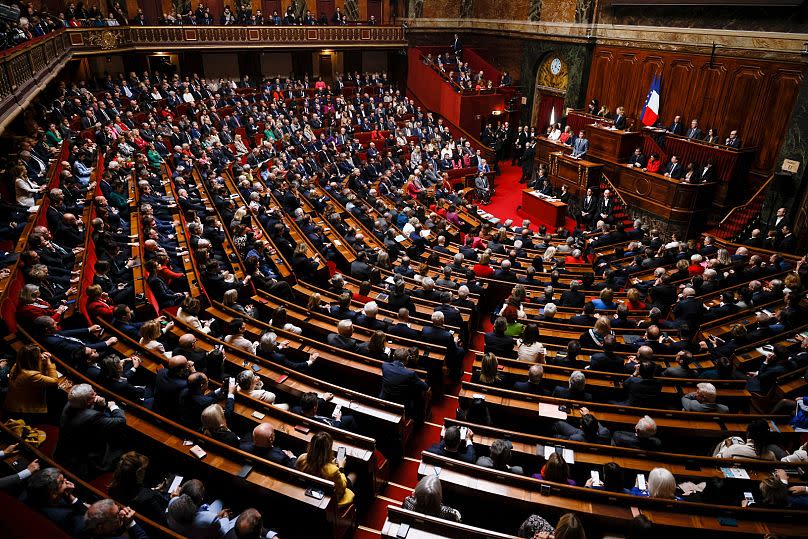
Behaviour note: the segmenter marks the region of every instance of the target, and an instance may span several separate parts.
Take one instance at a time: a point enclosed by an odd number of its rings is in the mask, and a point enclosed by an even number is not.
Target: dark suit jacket
[[[515,382],[513,386],[513,390],[537,395],[549,395],[549,391],[543,388],[541,384],[534,384],[527,380]]]
[[[485,333],[485,344],[484,353],[493,353],[498,356],[503,357],[514,357],[515,355],[514,349],[515,345],[515,339],[512,337],[504,335],[500,336],[492,332]]]
[[[476,452],[473,444],[468,444],[464,441],[461,441],[461,445],[457,452],[446,451],[443,441],[439,442],[440,443],[435,444],[428,449],[428,452],[455,459],[472,464],[476,462]]]
[[[126,427],[126,420],[124,412],[120,409],[113,411],[92,409],[79,409],[66,405],[63,410],[60,422],[60,433],[55,452],[55,456],[59,462],[76,470],[89,470],[91,464],[100,465],[106,453],[109,442],[122,437]]]
[[[180,394],[187,386],[187,380],[184,378],[179,378],[171,375],[169,369],[163,368],[157,372],[154,393],[153,411],[162,415],[175,419],[179,417],[179,400]]]
[[[336,333],[332,333],[327,336],[327,343],[332,346],[345,350],[350,351],[355,351],[358,344],[356,340],[350,337],[344,337]]]
[[[415,397],[416,398],[420,392],[425,391],[428,387],[427,383],[421,379],[415,372],[408,368],[398,361],[389,361],[382,364],[382,386],[379,398],[403,404],[411,403]]]
[[[582,308],[586,301],[586,296],[582,293],[570,290],[567,290],[561,294],[560,302],[560,306]]]
[[[624,382],[624,386],[628,392],[627,404],[631,406],[654,408],[660,407],[660,398],[662,389],[662,385],[660,381],[656,379],[644,379],[637,377],[630,377]]]
[[[282,449],[276,447],[266,448],[261,448],[253,446],[251,452],[260,457],[290,468],[294,467],[297,459],[289,457]]]
[[[626,372],[626,368],[622,359],[607,352],[598,352],[590,356],[590,368],[594,371],[598,371],[620,373]]]
[[[414,340],[418,340],[422,339],[422,333],[409,327],[403,323],[397,323],[388,327],[387,332],[388,334],[400,337],[402,337]]]

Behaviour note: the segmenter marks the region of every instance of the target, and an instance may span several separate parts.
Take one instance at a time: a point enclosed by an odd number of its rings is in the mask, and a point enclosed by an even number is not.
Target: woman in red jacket
[[[86,288],[87,301],[87,305],[86,309],[91,320],[94,321],[101,319],[108,321],[112,320],[115,306],[113,301],[103,290],[100,285],[92,285]]]
[[[40,291],[39,286],[32,284],[25,284],[19,294],[19,302],[16,311],[16,321],[30,326],[37,317],[46,316],[51,318],[58,323],[62,320],[62,314],[69,308],[65,305],[60,305],[56,310],[47,302],[40,298]]]
[[[485,252],[480,255],[478,263],[473,266],[473,270],[476,276],[486,278],[492,277],[494,270],[490,265],[490,253]]]
[[[661,166],[661,160],[657,154],[651,154],[649,159],[644,170],[645,171],[654,173],[658,173]]]

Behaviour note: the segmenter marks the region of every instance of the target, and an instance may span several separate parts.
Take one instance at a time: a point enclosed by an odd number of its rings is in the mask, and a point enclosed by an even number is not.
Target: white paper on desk
[[[396,236],[395,239],[396,242],[401,242],[405,241],[406,238],[402,235],[400,235],[400,234]]]
[[[558,409],[558,405],[545,403],[539,403],[538,411],[540,416],[562,420],[567,420],[567,413]]]
[[[385,280],[385,282],[392,285],[393,284],[395,284],[395,280],[393,276],[388,276]]]
[[[342,244],[340,240],[335,239],[334,238],[333,243],[335,246],[341,246]]]
[[[172,359],[173,352],[169,351],[166,351],[162,354],[166,357],[170,359],[171,357]]]
[[[754,349],[764,357],[768,355],[773,352],[765,350],[763,347],[758,347]]]
[[[574,464],[574,450],[567,448],[562,448],[562,456],[567,464]],[[556,448],[554,446],[546,445],[544,447],[544,456],[545,460],[549,459],[551,454],[555,452]]]
[[[381,302],[387,302],[389,298],[389,297],[386,293],[380,292],[378,294],[377,292],[376,299],[379,300]]]

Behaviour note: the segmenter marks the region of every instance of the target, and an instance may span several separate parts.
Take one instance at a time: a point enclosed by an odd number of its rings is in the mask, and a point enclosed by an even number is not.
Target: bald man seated
[[[296,455],[290,451],[279,448],[275,446],[275,431],[272,425],[268,423],[261,423],[253,429],[252,444],[250,452],[260,457],[290,468],[294,467],[297,459]]]

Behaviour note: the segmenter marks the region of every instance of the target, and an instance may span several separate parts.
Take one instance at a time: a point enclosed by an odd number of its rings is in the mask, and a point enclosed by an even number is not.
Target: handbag
[[[9,419],[4,425],[18,438],[27,444],[33,447],[38,447],[45,441],[47,436],[45,431],[28,425],[21,419]]]

